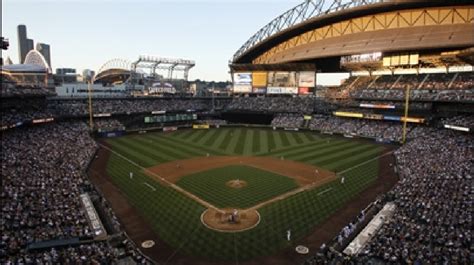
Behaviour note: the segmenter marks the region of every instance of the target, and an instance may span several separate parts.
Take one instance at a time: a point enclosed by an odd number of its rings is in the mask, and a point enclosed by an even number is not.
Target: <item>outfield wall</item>
[[[225,112],[221,114],[222,118],[223,119],[233,123],[253,124],[270,125],[274,117],[274,114],[261,113],[241,112]]]

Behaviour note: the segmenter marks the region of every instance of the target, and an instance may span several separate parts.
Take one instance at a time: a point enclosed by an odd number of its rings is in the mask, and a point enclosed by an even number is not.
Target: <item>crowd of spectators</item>
[[[472,264],[473,260],[471,251],[472,243],[472,162],[474,158],[474,142],[472,136],[448,130],[436,130],[422,127],[418,127],[411,132],[416,132],[416,138],[406,144],[395,152],[396,167],[401,179],[392,190],[383,197],[395,203],[396,207],[394,214],[391,218],[385,221],[381,228],[357,256],[346,256],[332,248],[328,248],[324,245],[318,253],[307,260],[304,265],[323,264],[333,264],[334,260],[342,264]]]
[[[459,74],[453,81],[450,86],[450,89],[461,90],[471,89],[474,88],[474,72],[467,72],[465,73]]]
[[[125,130],[125,127],[119,120],[115,119],[109,119],[105,118],[107,119],[95,119],[94,122],[94,128],[102,132],[117,131],[117,130],[121,131]]]
[[[51,90],[47,89],[43,87],[29,86],[18,86],[13,84],[13,82],[9,82],[3,79],[7,75],[3,75],[1,76],[2,80],[0,88],[0,97],[4,98],[13,97],[37,96],[53,96],[56,94]]]
[[[357,134],[357,130],[361,125],[358,120],[352,119],[343,118],[328,116],[318,117],[314,116],[310,122],[309,127],[310,129],[325,132],[337,133],[348,134]]]
[[[294,114],[288,113],[282,114],[276,114],[271,123],[271,125],[275,127],[288,128],[298,128],[302,127],[304,120],[304,119],[303,115],[299,114]]]
[[[313,113],[315,105],[315,99],[308,97],[240,97],[238,98],[234,98],[231,103],[227,107],[227,109],[232,110],[245,110],[267,112],[286,112],[309,113]]]
[[[467,128],[474,128],[474,115],[459,115],[454,117],[446,118],[442,119],[441,121],[443,125],[450,125],[459,126]]]
[[[392,84],[394,85],[390,87],[390,89],[399,90],[406,90],[408,87],[410,90],[415,89],[420,89],[420,85],[426,77],[426,74],[418,74],[420,75],[413,74],[409,74],[411,75],[402,75]]]
[[[323,132],[355,135],[374,138],[383,138],[384,140],[397,141],[401,141],[402,135],[403,124],[399,122],[383,121],[348,118],[343,118],[331,116],[313,116],[308,129],[317,130]],[[407,135],[411,135],[408,133],[415,127],[409,124],[407,127]]]
[[[192,110],[208,112],[212,109],[212,100],[190,99],[166,99],[154,98],[152,99],[95,99],[92,103],[92,110],[95,115],[102,114],[125,114],[148,113],[155,111],[187,111]],[[266,98],[235,98],[231,101],[227,100],[216,100],[214,104],[229,110],[245,110],[258,111],[312,113],[315,109],[321,112],[329,112],[335,109],[334,105],[323,101],[307,97],[268,97]],[[2,112],[2,125],[9,125],[35,119],[54,117],[71,117],[86,116],[90,113],[87,99],[56,99],[54,100],[48,100],[45,108],[39,109],[18,109],[12,108]]]
[[[408,87],[411,90],[410,95],[410,100],[445,101],[474,101],[474,72],[460,72],[460,73],[407,75],[389,76],[383,76],[373,77],[373,81],[368,84],[365,82],[355,82],[351,88],[350,97],[357,99],[376,99],[399,100],[403,100],[405,96],[405,91]]]
[[[408,143],[395,152],[397,166],[401,180],[390,193],[397,206],[395,214],[381,229],[363,252],[362,256],[376,257],[387,262],[404,263],[410,264],[420,262],[434,264],[472,264],[472,258],[470,250],[472,237],[472,167],[474,142],[471,136],[445,130],[439,130],[418,138]]]
[[[455,74],[449,73],[451,74],[431,74],[427,76],[427,77],[421,85],[423,90],[445,90],[449,88],[449,84],[452,82],[454,77],[455,77]]]
[[[370,86],[370,89],[384,90],[391,89],[391,88],[400,76],[394,75],[382,75],[384,76],[380,76],[373,81]]]
[[[0,195],[2,216],[0,220],[2,235],[0,242],[0,263],[5,264],[90,264],[94,262],[105,264],[109,264],[118,257],[117,249],[112,247],[106,242],[98,242],[73,246],[53,248],[29,252],[28,247],[32,244],[45,242],[53,240],[66,240],[75,239],[91,241],[95,235],[88,221],[85,210],[80,199],[81,194],[95,192],[84,173],[96,149],[96,143],[89,136],[86,123],[54,123],[17,129],[3,133],[1,140],[2,150],[1,154],[2,182]]]
[[[8,109],[10,110],[3,111],[1,114],[1,121],[0,125],[3,126],[12,125],[21,122],[28,121],[36,119],[41,119],[54,117],[56,115],[55,114],[47,110],[32,110],[34,109],[24,110],[18,111],[14,109]]]
[[[412,101],[420,100],[425,101],[474,101],[474,73],[469,72],[449,74],[427,74],[371,77],[365,76],[351,77],[337,89],[328,89],[329,94],[333,91],[347,95],[346,99],[352,98],[352,103],[358,105],[362,100],[370,102],[374,100],[386,104],[393,104],[398,108],[403,108],[406,87],[411,87],[410,97]],[[316,113],[328,114],[346,101],[339,101],[335,104],[331,104],[330,97],[323,100],[311,97],[265,97],[242,97],[207,100],[196,98],[191,99],[169,98],[147,98],[94,99],[92,105],[93,114],[127,114],[146,113],[154,111],[180,111],[197,110],[203,112],[211,112],[216,109],[222,110],[272,112],[288,112],[305,114]],[[87,99],[48,99],[45,108],[37,109],[25,109],[18,107],[14,110],[2,111],[2,126],[15,124],[29,120],[53,117],[76,116],[85,116],[89,114],[89,105]],[[20,91],[19,97],[21,93],[32,94],[45,89],[42,88],[22,88],[2,84],[2,91]],[[428,110],[432,108],[432,104],[428,102],[410,102],[411,109]],[[29,93],[29,89],[37,92]],[[384,100],[392,100],[388,102]]]
[[[92,110],[94,114],[109,113],[142,113],[156,111],[176,111],[199,110],[206,110],[211,108],[210,101],[198,100],[170,99],[151,98],[149,99],[94,99],[92,102]],[[48,109],[51,110],[59,115],[80,116],[87,115],[89,112],[88,100],[51,100],[48,105]]]
[[[466,90],[414,90],[410,91],[410,99],[413,100],[436,101],[474,101],[474,89],[470,88],[472,89]],[[358,99],[365,99],[363,100],[372,99],[405,100],[405,90],[365,90],[359,90],[351,92],[351,97]]]
[[[388,128],[386,124],[375,121],[367,121],[358,129],[358,133],[365,136],[370,137],[377,137],[381,135],[383,135],[384,131]]]

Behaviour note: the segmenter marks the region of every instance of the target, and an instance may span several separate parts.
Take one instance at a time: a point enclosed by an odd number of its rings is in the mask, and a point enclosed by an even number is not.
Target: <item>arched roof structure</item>
[[[411,0],[351,0],[347,1],[339,0],[334,1],[326,0],[306,0],[301,4],[287,11],[273,20],[258,31],[238,49],[231,60],[231,65],[256,64],[254,65],[309,62],[348,55],[375,52],[402,52],[409,51],[451,49],[463,49],[474,45],[474,34],[472,30],[474,23],[474,6],[471,1],[465,0],[435,0],[431,1]]]
[[[115,81],[121,81],[121,82],[125,81],[130,77],[131,73],[131,67],[132,63],[128,60],[117,58],[109,60],[102,65],[95,76],[95,80],[99,82],[104,81],[102,82],[112,83]]]
[[[30,50],[27,54],[26,56],[23,64],[25,65],[38,66],[36,67],[29,67],[32,68],[37,68],[35,69],[42,68],[47,69],[48,72],[51,73],[51,69],[46,60],[42,54],[36,50]]]

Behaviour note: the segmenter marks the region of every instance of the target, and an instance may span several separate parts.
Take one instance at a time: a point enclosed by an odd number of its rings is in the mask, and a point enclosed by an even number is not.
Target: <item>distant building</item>
[[[56,75],[60,75],[73,74],[75,75],[76,73],[76,69],[72,68],[57,68],[56,71]]]
[[[24,61],[26,57],[26,55],[29,51],[29,42],[27,38],[27,33],[26,26],[24,25],[18,25],[17,29],[18,37],[18,44],[19,58],[19,62],[21,65]],[[31,46],[33,41],[31,39]]]
[[[48,64],[50,68],[52,68],[51,63],[50,45],[42,43],[37,43],[36,46],[36,50],[42,54]]]
[[[27,29],[25,25],[18,25],[17,29],[18,37],[19,64],[23,64],[27,55],[29,51],[34,50],[35,50],[34,41],[33,39],[28,39],[27,36]],[[41,53],[41,54],[45,59],[50,68],[51,66],[51,55],[50,46],[49,44],[41,43],[37,43],[36,48],[37,51]]]
[[[6,37],[5,39],[2,35],[1,40],[1,49],[6,50],[8,49],[9,45],[9,41]]]
[[[33,39],[27,39],[27,52],[28,52],[34,49],[34,43]]]
[[[84,69],[82,73],[83,82],[87,82],[91,80],[92,80],[92,79],[95,75],[95,71],[88,69]]]
[[[77,81],[77,76],[76,69],[70,68],[57,68],[54,77],[55,84],[72,83],[76,83]]]
[[[12,65],[13,63],[10,57],[7,57],[6,61],[5,59],[5,65]]]
[[[32,87],[43,87],[45,88],[54,86],[52,80],[47,68],[42,65],[38,64],[13,64],[2,66],[1,70],[2,74],[2,81],[10,81],[17,86]]]

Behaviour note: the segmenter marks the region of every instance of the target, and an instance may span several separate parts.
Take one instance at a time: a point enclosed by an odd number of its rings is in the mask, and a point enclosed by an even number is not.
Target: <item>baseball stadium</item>
[[[1,264],[171,264],[222,265],[411,264],[473,264],[472,239],[472,185],[474,153],[474,4],[470,1],[358,0],[344,1],[306,0],[263,25],[255,25],[254,34],[230,57],[228,69],[231,81],[221,89],[208,86],[199,94],[203,84],[189,80],[189,73],[200,61],[139,55],[133,60],[118,58],[108,60],[94,73],[79,77],[66,71],[53,75],[49,57],[41,50],[30,50],[20,64],[3,63],[1,95],[2,232],[0,258]],[[333,74],[344,74],[346,78],[338,85],[324,85],[319,80]],[[8,49],[8,40],[2,37],[2,49]]]

